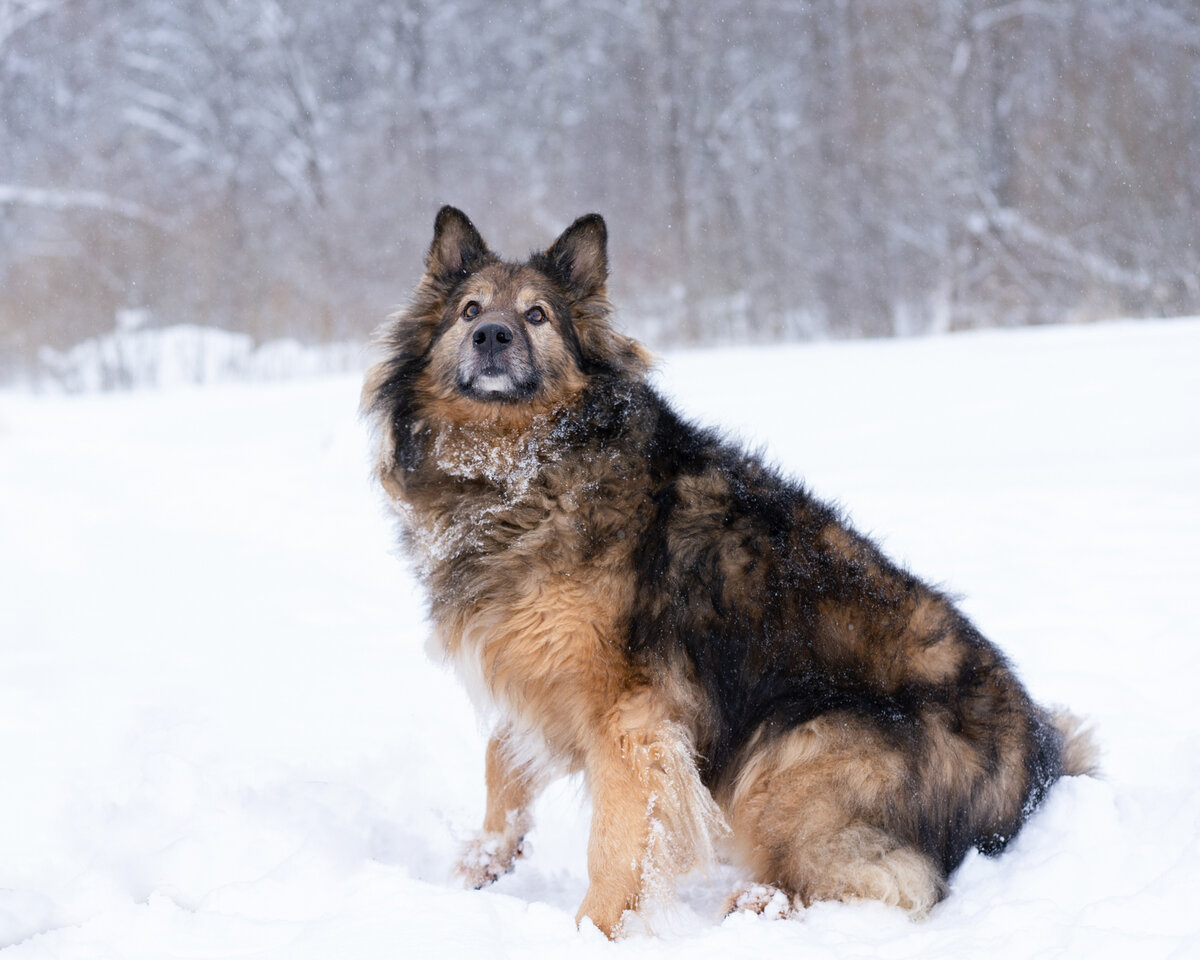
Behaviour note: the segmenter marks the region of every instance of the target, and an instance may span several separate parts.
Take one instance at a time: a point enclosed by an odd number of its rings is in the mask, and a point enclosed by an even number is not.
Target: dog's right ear
[[[435,219],[434,238],[425,259],[427,272],[432,276],[444,279],[453,279],[464,274],[475,264],[493,256],[478,231],[464,213],[452,206],[442,206]]]

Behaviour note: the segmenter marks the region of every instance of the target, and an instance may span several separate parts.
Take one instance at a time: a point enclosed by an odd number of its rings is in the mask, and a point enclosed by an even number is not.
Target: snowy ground
[[[645,933],[613,946],[571,920],[585,887],[586,799],[568,782],[543,798],[532,858],[486,893],[459,890],[449,876],[457,848],[481,819],[483,735],[453,677],[424,657],[422,601],[390,547],[390,529],[369,481],[354,378],[66,398],[0,394],[0,940],[2,959],[77,958],[675,957],[1040,957],[1200,957],[1200,600],[1200,320],[962,335],[938,339],[694,352],[667,357],[660,382],[697,419],[724,424],[844,507],[894,555],[962,596],[966,612],[1011,655],[1035,695],[1090,716],[1105,749],[1106,780],[1064,780],[1003,858],[970,857],[953,878],[951,896],[920,924],[879,906],[820,905],[796,923],[714,915],[731,876],[686,881],[678,910]]]

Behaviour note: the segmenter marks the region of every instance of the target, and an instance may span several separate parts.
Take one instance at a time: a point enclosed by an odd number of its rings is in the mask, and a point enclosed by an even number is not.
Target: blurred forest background
[[[512,257],[549,243],[573,217],[596,209],[609,220],[614,294],[625,328],[656,343],[920,333],[981,326],[1200,313],[1200,2],[1180,0],[444,0],[0,0],[0,377],[35,363],[41,345],[60,347],[127,325],[196,324],[243,332],[258,342],[286,336],[313,343],[362,339],[416,282],[438,205],[463,207],[498,251]]]

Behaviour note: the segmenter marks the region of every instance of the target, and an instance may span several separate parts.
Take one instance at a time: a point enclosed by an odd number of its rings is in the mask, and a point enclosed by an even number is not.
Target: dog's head
[[[524,262],[504,261],[492,252],[468,217],[449,205],[438,213],[422,279],[409,309],[395,317],[382,339],[388,355],[369,375],[363,402],[371,409],[390,408],[394,419],[433,420],[450,425],[491,421],[512,426],[568,404],[597,374],[640,378],[649,366],[649,355],[637,342],[618,333],[611,326],[611,309],[606,296],[607,264],[605,221],[596,213],[579,218],[543,252],[534,253]]]

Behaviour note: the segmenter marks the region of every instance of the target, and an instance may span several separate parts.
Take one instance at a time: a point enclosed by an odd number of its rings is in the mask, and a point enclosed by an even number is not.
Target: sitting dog
[[[582,771],[595,807],[588,849],[589,888],[578,913],[612,937],[626,914],[712,855],[717,840],[745,870],[748,886],[731,907],[763,910],[782,890],[791,906],[826,899],[875,898],[921,916],[947,892],[947,877],[971,847],[991,855],[1003,849],[1058,777],[1088,770],[1088,743],[1071,717],[1051,715],[1032,702],[1003,656],[942,593],[892,563],[827,504],[713,432],[686,422],[646,381],[650,355],[612,327],[607,282],[606,226],[598,214],[579,218],[549,248],[520,263],[501,260],[460,210],[441,209],[413,302],[380,335],[383,357],[368,373],[362,402],[378,436],[377,477],[399,516],[403,541],[428,592],[435,642],[499,721],[486,752],[487,803],[482,835],[464,854],[460,869],[471,887],[490,884],[521,856],[533,801],[550,776]]]

